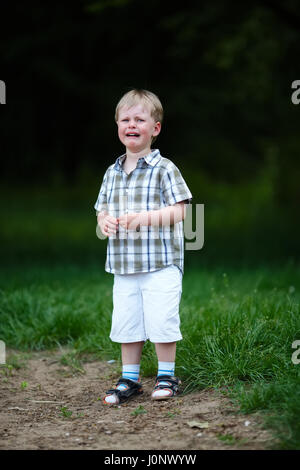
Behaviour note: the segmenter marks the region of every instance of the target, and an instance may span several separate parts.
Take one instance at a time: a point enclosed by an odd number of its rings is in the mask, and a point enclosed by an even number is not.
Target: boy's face
[[[126,147],[130,151],[135,153],[150,149],[153,136],[157,136],[160,132],[161,128],[161,122],[155,122],[147,106],[141,104],[130,107],[123,107],[119,110],[117,123],[118,127],[118,135],[121,141]]]

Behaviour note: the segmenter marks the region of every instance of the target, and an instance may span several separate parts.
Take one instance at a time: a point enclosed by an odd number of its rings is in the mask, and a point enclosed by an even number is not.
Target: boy
[[[138,90],[134,89],[124,95],[117,105],[115,117],[118,128],[118,135],[127,150],[106,171],[95,207],[98,224],[103,235],[108,236],[107,253],[105,270],[114,274],[112,323],[110,337],[112,341],[121,343],[122,359],[122,375],[115,387],[107,391],[103,400],[105,404],[119,404],[143,392],[139,376],[141,354],[144,343],[147,339],[154,343],[158,359],[158,371],[155,385],[152,394],[152,399],[159,400],[173,397],[178,393],[180,380],[174,376],[176,348],[176,342],[182,339],[180,330],[179,305],[181,296],[184,254],[183,220],[185,216],[185,202],[190,202],[192,196],[178,168],[168,159],[161,156],[158,149],[151,150],[151,145],[160,133],[163,111],[160,101],[156,95],[146,90]]]

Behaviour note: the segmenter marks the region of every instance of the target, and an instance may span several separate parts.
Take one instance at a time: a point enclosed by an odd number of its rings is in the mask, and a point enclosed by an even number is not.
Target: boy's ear
[[[159,134],[161,130],[161,124],[160,122],[157,122],[155,123],[155,127],[153,135],[154,136],[160,135]]]

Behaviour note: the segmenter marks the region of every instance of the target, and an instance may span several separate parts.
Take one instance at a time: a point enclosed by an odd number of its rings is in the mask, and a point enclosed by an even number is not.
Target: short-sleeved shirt
[[[94,206],[97,212],[105,210],[110,215],[117,218],[124,214],[137,213],[145,211],[154,211],[184,201],[189,204],[192,199],[192,195],[178,168],[172,161],[161,156],[159,150],[155,149],[145,156],[140,158],[135,169],[128,176],[122,166],[127,154],[122,155],[106,170],[97,200]],[[134,229],[125,229],[120,226],[118,232],[108,237],[105,271],[116,274],[127,274],[154,271],[165,267],[174,264],[184,273],[184,244],[183,221],[167,226],[141,226]]]

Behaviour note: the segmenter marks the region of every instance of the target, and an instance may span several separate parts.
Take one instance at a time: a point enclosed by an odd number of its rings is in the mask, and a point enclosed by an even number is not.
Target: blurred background
[[[193,211],[197,204],[204,204],[204,246],[200,251],[185,251],[185,271],[181,310],[183,341],[178,344],[176,364],[178,372],[191,389],[230,385],[244,412],[262,410],[274,415],[273,426],[281,440],[280,448],[300,448],[299,412],[300,408],[299,369],[291,360],[293,342],[300,339],[299,310],[300,206],[300,104],[294,104],[292,83],[299,79],[300,9],[296,0],[237,2],[230,0],[177,1],[93,0],[66,2],[29,2],[14,2],[1,7],[0,51],[0,79],[6,83],[6,104],[0,106],[0,204],[1,218],[0,241],[0,337],[8,347],[23,350],[46,349],[67,344],[73,350],[61,358],[78,370],[80,353],[91,353],[103,358],[120,360],[120,344],[109,341],[113,276],[104,270],[107,242],[97,238],[95,204],[105,171],[125,151],[118,139],[114,117],[116,105],[123,94],[133,88],[144,88],[157,93],[164,107],[163,129],[153,146],[178,166],[193,195]],[[147,342],[143,352],[142,375],[154,376],[157,364],[153,345]]]
[[[6,84],[6,105],[0,107],[1,163],[1,220],[0,251],[3,268],[17,264],[93,263],[104,271],[106,243],[97,238],[94,206],[105,170],[125,150],[118,140],[114,114],[116,105],[122,95],[133,87],[149,89],[160,97],[165,113],[161,134],[154,145],[179,167],[194,197],[193,202],[205,204],[205,243],[202,251],[186,251],[185,266],[244,265],[296,263],[299,258],[300,143],[299,139],[300,107],[292,103],[292,82],[300,78],[299,62],[300,16],[296,1],[267,1],[238,3],[231,1],[151,1],[146,4],[136,0],[100,0],[96,1],[36,3],[16,2],[13,9],[1,12],[1,78]]]

